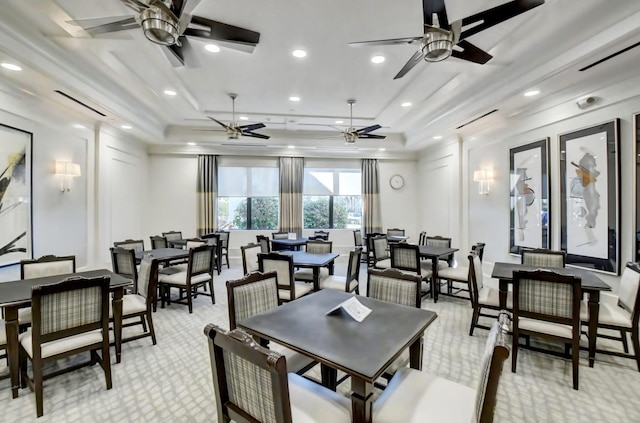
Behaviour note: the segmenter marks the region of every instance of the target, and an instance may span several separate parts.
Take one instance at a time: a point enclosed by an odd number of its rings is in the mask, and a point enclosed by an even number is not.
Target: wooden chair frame
[[[140,239],[141,240],[126,239],[126,240],[113,243],[113,246],[128,249],[132,249],[135,251],[144,251],[145,249],[144,240]]]
[[[296,299],[295,290],[296,286],[294,278],[294,274],[293,257],[289,255],[285,254],[281,254],[276,252],[266,253],[267,254],[262,253],[258,255],[259,267],[259,272],[266,273],[264,266],[264,260],[272,260],[279,261],[288,262],[289,270],[289,281],[282,281],[278,277],[278,288],[283,290],[287,290],[290,292],[289,297],[289,301],[292,301]],[[284,302],[285,300],[281,300]]]
[[[385,270],[370,268],[368,271],[368,277],[367,281],[368,285],[367,293],[367,297],[375,298],[370,296],[369,282],[372,275],[382,277],[400,280],[409,282],[413,282],[416,284],[415,295],[415,301],[414,306],[417,308],[421,308],[421,302],[422,296],[421,289],[422,277],[419,275],[404,273],[399,270],[394,268],[384,269]]]
[[[263,253],[267,253],[271,252],[271,250],[270,241],[268,237],[264,235],[256,235],[256,238],[257,242],[261,247],[261,252]]]
[[[143,329],[143,333],[122,339],[122,343],[128,342],[147,337],[152,337],[152,345],[156,345],[157,341],[153,323],[152,312],[155,311],[157,301],[158,281],[158,275],[159,263],[157,259],[152,259],[149,280],[145,297],[146,309],[147,310],[129,314],[125,314],[123,309],[123,320],[137,317],[141,318],[139,322],[133,322],[123,323],[121,327],[128,327],[140,324]],[[138,277],[134,284],[135,288],[135,292],[138,292]],[[113,321],[113,317],[109,320]]]
[[[225,231],[219,230],[214,233],[220,234],[219,238],[221,243],[220,252],[220,263],[222,263],[222,257],[224,257],[228,270],[229,268],[229,254],[228,252],[230,235],[231,231]]]
[[[562,267],[566,267],[566,252],[562,251],[546,249],[523,249],[521,255],[521,263],[526,265],[527,256],[539,255],[558,256],[562,256]]]
[[[248,269],[248,265],[246,255],[246,251],[251,249],[258,248],[260,249],[260,252],[262,252],[262,246],[258,244],[252,243],[249,244],[244,246],[240,246],[242,258],[243,272],[243,274],[246,275],[250,272],[246,269]],[[257,259],[257,254],[256,257]]]
[[[151,249],[168,248],[168,244],[166,238],[163,236],[151,236],[150,239],[151,245]]]
[[[46,255],[36,259],[29,259],[21,260],[20,265],[20,279],[25,279],[25,267],[27,267],[31,264],[37,264],[53,262],[64,261],[72,261],[72,273],[76,273],[76,259],[75,255],[64,256]]]

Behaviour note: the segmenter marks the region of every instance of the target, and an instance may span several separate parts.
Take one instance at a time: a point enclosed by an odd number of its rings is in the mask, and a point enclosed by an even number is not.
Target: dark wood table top
[[[565,275],[581,276],[581,285],[584,290],[593,290],[610,291],[611,287],[601,279],[595,273],[588,270],[570,267],[562,268],[546,267],[542,269],[548,270]],[[542,268],[538,266],[525,265],[517,263],[495,262],[491,277],[497,279],[508,281],[513,280],[513,272],[519,270],[532,271]]]
[[[174,259],[187,258],[189,257],[189,251],[184,249],[176,248],[162,248],[158,249],[154,249],[142,251],[135,251],[135,257],[137,261],[140,261],[144,255],[149,254],[153,256],[153,258],[162,261]]]
[[[294,266],[298,266],[323,267],[328,265],[332,263],[335,259],[339,257],[339,254],[333,253],[327,253],[323,254],[315,253],[310,253],[303,251],[282,251],[279,253],[293,256]]]
[[[292,239],[283,238],[279,239],[271,239],[271,242],[279,245],[286,246],[298,246],[305,245],[308,239],[309,238],[303,237],[298,237],[300,238]]]
[[[420,245],[419,248],[420,252],[420,256],[428,258],[434,258],[445,257],[450,255],[460,250],[457,248],[451,248],[436,246]]]
[[[269,311],[238,322],[238,326],[265,339],[276,341],[331,367],[344,371],[353,376],[370,383],[377,379],[389,365],[407,348],[422,335],[424,331],[437,317],[437,313],[360,296],[356,297],[361,303],[372,310],[363,322],[359,323],[344,313],[327,317],[326,312],[354,295],[334,290],[323,290],[300,298]]]
[[[409,237],[408,236],[394,235],[387,235],[387,240],[390,242],[398,242],[403,241],[409,239]]]
[[[0,283],[0,306],[4,306],[27,303],[31,302],[31,291],[33,286],[52,284],[60,282],[69,277],[78,277],[91,278],[103,276],[110,276],[110,289],[114,289],[128,286],[132,284],[131,280],[105,269],[94,270],[29,279]]]

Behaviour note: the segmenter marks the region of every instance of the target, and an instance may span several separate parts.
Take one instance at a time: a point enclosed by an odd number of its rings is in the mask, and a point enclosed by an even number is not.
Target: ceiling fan
[[[373,134],[370,133],[382,127],[379,125],[374,125],[363,128],[358,129],[354,128],[353,123],[353,104],[357,101],[354,99],[350,99],[346,101],[350,106],[350,122],[349,126],[343,133],[345,140],[346,144],[351,144],[355,143],[357,139],[383,139],[387,137],[385,136]],[[333,126],[331,126],[337,129],[342,131],[341,129]]]
[[[374,45],[392,45],[421,43],[420,48],[409,60],[393,79],[399,79],[407,73],[419,62],[423,59],[429,62],[436,62],[444,60],[451,56],[483,65],[493,57],[486,52],[467,41],[466,38],[543,4],[545,0],[515,0],[462,19],[449,23],[446,11],[445,0],[423,0],[424,35],[413,37],[349,43],[351,46]]]
[[[252,132],[252,131],[266,127],[266,125],[262,123],[242,125],[235,124],[235,99],[237,98],[237,94],[232,93],[228,95],[232,100],[232,122],[228,125],[212,117],[208,116],[207,117],[222,126],[227,131],[228,139],[237,140],[240,135],[263,139],[269,139],[270,136],[265,135]]]
[[[94,35],[131,29],[141,27],[146,38],[152,42],[163,46],[163,50],[174,67],[184,66],[186,61],[192,65],[197,63],[187,37],[193,37],[219,41],[223,46],[245,52],[252,53],[260,38],[260,34],[250,30],[226,24],[198,16],[191,15],[187,12],[193,10],[201,0],[120,0],[123,4],[137,12],[137,16],[123,16],[107,18],[83,19],[68,22],[80,26],[89,33]]]

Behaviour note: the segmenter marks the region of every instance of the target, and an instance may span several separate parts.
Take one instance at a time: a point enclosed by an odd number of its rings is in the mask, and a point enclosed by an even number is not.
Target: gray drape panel
[[[197,193],[198,202],[197,225],[197,235],[201,236],[215,231],[217,226],[217,211],[216,207],[217,201],[217,156],[213,155],[198,155],[198,170]]]
[[[303,158],[295,157],[281,157],[279,162],[280,204],[279,231],[294,232],[300,237],[302,234],[303,221],[302,216],[302,207],[304,168],[304,162]]]
[[[362,222],[363,230],[365,234],[376,232],[382,232],[381,219],[381,213],[380,190],[378,164],[377,159],[363,159],[361,172],[362,178],[362,197],[363,211]]]

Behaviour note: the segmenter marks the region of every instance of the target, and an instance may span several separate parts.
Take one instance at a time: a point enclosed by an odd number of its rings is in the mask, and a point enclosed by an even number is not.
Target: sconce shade
[[[72,176],[74,177],[81,176],[80,165],[76,163],[61,161],[56,161],[56,165],[55,172],[58,175]]]
[[[493,169],[491,168],[485,168],[483,169],[474,171],[473,178],[473,180],[477,182],[482,181],[493,180],[494,175],[493,174]]]

